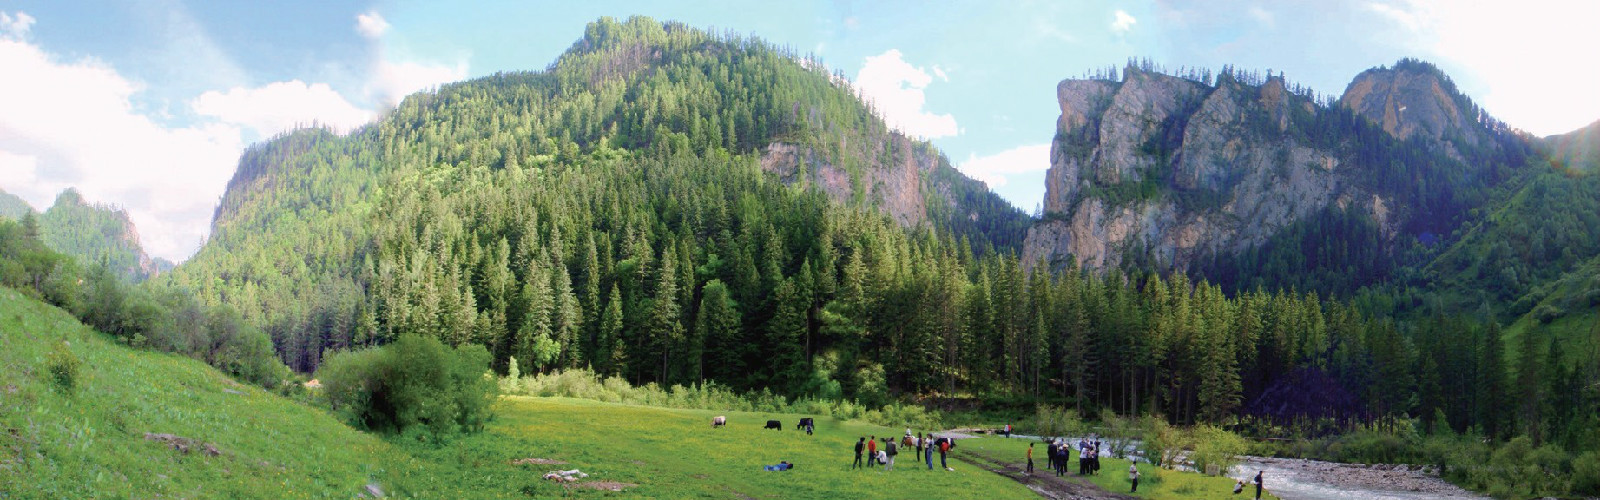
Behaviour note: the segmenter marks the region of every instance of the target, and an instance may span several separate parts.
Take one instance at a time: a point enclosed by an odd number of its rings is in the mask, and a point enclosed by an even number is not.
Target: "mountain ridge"
[[[1155,71],[1147,62],[1125,66],[1122,78],[1066,79],[1058,87],[1059,119],[1046,186],[1046,218],[1032,227],[1024,253],[1026,262],[1046,261],[1056,268],[1070,262],[1093,269],[1140,268],[1211,276],[1233,287],[1294,285],[1271,280],[1270,274],[1337,274],[1347,262],[1310,262],[1303,258],[1268,271],[1249,254],[1270,252],[1271,243],[1307,224],[1356,229],[1345,238],[1376,246],[1391,259],[1411,245],[1450,234],[1493,189],[1525,167],[1528,138],[1485,115],[1432,64],[1406,58],[1394,66],[1369,69],[1356,77],[1339,100],[1319,100],[1301,86],[1290,87],[1283,77],[1225,69],[1213,79],[1209,73],[1174,76]],[[1359,278],[1335,287],[1344,292],[1383,280],[1390,270],[1380,266],[1361,269]]]

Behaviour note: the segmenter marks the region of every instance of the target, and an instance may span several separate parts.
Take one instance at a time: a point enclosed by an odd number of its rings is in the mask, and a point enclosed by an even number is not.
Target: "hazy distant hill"
[[[76,190],[68,189],[60,194],[53,205],[42,214],[35,213],[33,208],[20,198],[0,190],[0,216],[20,219],[27,214],[36,214],[41,237],[47,246],[59,252],[76,257],[83,265],[104,262],[115,272],[131,281],[137,282],[173,268],[174,264],[163,259],[152,259],[142,249],[136,227],[123,210],[106,205],[87,203]]]

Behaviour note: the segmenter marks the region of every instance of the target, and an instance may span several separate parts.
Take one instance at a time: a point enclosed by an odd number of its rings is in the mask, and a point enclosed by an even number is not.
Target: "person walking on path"
[[[855,459],[851,468],[852,469],[860,468],[863,466],[862,457],[865,446],[865,437],[861,437],[855,445],[854,447]]]
[[[1262,496],[1263,488],[1263,477],[1264,471],[1258,471],[1258,473],[1253,480],[1256,490],[1255,500],[1260,500]]]
[[[892,471],[893,469],[898,451],[897,444],[894,439],[886,439],[885,449],[887,457],[886,471]]]
[[[871,436],[867,442],[868,458],[868,468],[873,468],[877,461],[877,440],[876,436]]]
[[[1033,450],[1034,444],[1030,443],[1026,453],[1026,457],[1027,461],[1026,471],[1029,475],[1034,473]]]
[[[1137,492],[1138,483],[1139,479],[1139,472],[1136,464],[1130,464],[1129,475],[1132,486],[1131,492]]]

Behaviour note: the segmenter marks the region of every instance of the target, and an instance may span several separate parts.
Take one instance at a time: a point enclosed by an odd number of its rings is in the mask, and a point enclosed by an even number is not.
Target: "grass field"
[[[906,464],[893,473],[848,470],[855,436],[904,432],[852,422],[818,419],[814,437],[793,430],[796,416],[731,413],[729,428],[710,429],[711,411],[673,410],[562,399],[506,398],[497,406],[499,416],[483,434],[460,438],[444,446],[378,437],[353,430],[321,410],[231,380],[202,363],[182,357],[128,349],[87,328],[65,312],[0,287],[0,499],[111,498],[351,498],[372,482],[396,498],[552,498],[565,496],[655,498],[1031,498],[1031,492],[999,476],[953,463],[956,472],[918,470]],[[637,484],[622,493],[563,487],[539,478],[545,471],[578,467],[595,479]],[[81,364],[74,390],[60,389],[46,368],[46,360],[62,341]],[[194,448],[188,455],[144,437],[146,433],[172,434],[193,440]],[[571,465],[514,466],[513,459],[532,457],[565,460]],[[765,472],[760,467],[783,459],[798,465],[792,472]],[[788,426],[783,432],[759,429],[768,417],[782,419]],[[212,457],[199,450],[209,443],[222,453]]]
[[[793,429],[798,415],[668,409],[558,398],[503,397],[486,431],[441,445],[355,431],[320,409],[231,380],[197,360],[121,347],[62,311],[0,287],[0,500],[75,498],[188,498],[201,499],[352,498],[374,483],[392,498],[467,499],[584,498],[873,499],[1024,499],[1038,496],[1012,480],[950,458],[951,471],[929,469],[905,453],[895,471],[849,469],[858,436],[901,436],[905,430],[819,417],[813,437]],[[589,480],[630,484],[623,492],[567,487],[539,478],[547,471],[574,468],[590,474]],[[81,363],[73,389],[63,389],[46,366],[62,344]],[[965,439],[956,453],[975,448],[1022,457],[1022,440]],[[146,438],[146,433],[171,434],[192,440],[189,454]],[[1152,485],[1150,492],[1181,492],[1191,475]],[[513,465],[523,457],[561,460],[564,465]],[[784,460],[797,465],[791,472],[767,472],[761,467]],[[709,420],[716,415],[728,415],[730,426],[712,430]],[[768,418],[786,424],[781,432],[760,428]],[[1107,489],[1126,489],[1107,475]],[[214,456],[201,451],[208,444],[221,452]]]
[[[1156,500],[1236,500],[1247,497],[1233,495],[1234,480],[1226,477],[1210,477],[1195,473],[1162,470],[1145,463],[1139,464],[1141,479],[1138,493],[1130,493],[1130,484],[1127,472],[1131,461],[1102,457],[1100,474],[1088,476],[1088,480],[1108,491]],[[961,441],[961,447],[966,451],[984,454],[988,456],[1021,464],[1026,464],[1026,451],[1030,439],[981,438]],[[1037,441],[1030,441],[1036,443],[1034,451],[1036,470],[1042,474],[1047,468],[1046,445]],[[1077,456],[1075,452],[1068,471],[1071,475],[1077,471]],[[1269,493],[1262,497],[1277,499]]]

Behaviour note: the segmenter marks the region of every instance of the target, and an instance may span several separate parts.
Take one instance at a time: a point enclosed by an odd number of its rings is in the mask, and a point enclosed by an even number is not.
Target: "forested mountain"
[[[69,188],[60,194],[52,206],[42,214],[38,214],[23,200],[8,193],[0,192],[0,217],[7,217],[20,221],[29,214],[34,215],[40,237],[49,248],[76,258],[85,266],[102,263],[123,279],[136,283],[175,267],[169,261],[149,257],[140,245],[137,229],[124,211],[110,206],[87,203],[77,191]]]
[[[636,18],[590,24],[583,38],[545,71],[496,75],[412,96],[384,120],[343,137],[311,129],[282,137],[247,150],[217,214],[210,243],[163,284],[195,289],[207,302],[231,304],[271,332],[290,365],[309,371],[325,350],[385,341],[400,331],[430,331],[456,342],[476,341],[492,346],[502,366],[512,354],[537,366],[593,366],[666,382],[697,380],[705,352],[738,351],[709,370],[731,370],[789,354],[792,361],[774,369],[805,371],[805,356],[822,345],[804,346],[802,355],[755,349],[758,339],[723,335],[765,335],[779,303],[833,287],[849,258],[908,264],[913,252],[967,255],[1015,251],[1029,222],[1027,217],[958,172],[931,146],[894,133],[835,75],[767,43]],[[829,295],[808,298],[796,330],[771,333],[801,339],[820,330],[821,307]],[[706,294],[714,299],[708,322],[696,321]]]
[[[298,371],[314,370],[331,350],[387,343],[408,331],[488,348],[502,371],[514,357],[525,370],[586,367],[641,383],[684,384],[711,381],[743,389],[881,403],[896,395],[963,395],[1036,398],[1075,405],[1087,412],[1159,413],[1176,422],[1248,422],[1315,427],[1422,415],[1456,430],[1478,428],[1493,436],[1533,433],[1577,447],[1591,445],[1594,398],[1540,399],[1594,381],[1590,363],[1557,358],[1547,335],[1522,335],[1507,345],[1498,324],[1437,307],[1432,317],[1415,311],[1432,289],[1422,265],[1493,230],[1489,206],[1513,207],[1545,174],[1528,140],[1479,112],[1431,66],[1412,60],[1364,74],[1342,100],[1319,99],[1280,78],[1237,71],[1169,77],[1142,63],[1114,75],[1064,82],[1046,217],[1019,248],[1028,219],[952,169],[935,149],[891,132],[839,77],[766,42],[635,18],[593,22],[579,42],[543,71],[495,75],[412,96],[382,120],[343,137],[323,130],[300,130],[246,150],[201,252],[155,286],[194,291],[206,305],[231,305],[270,334],[279,355]]]

